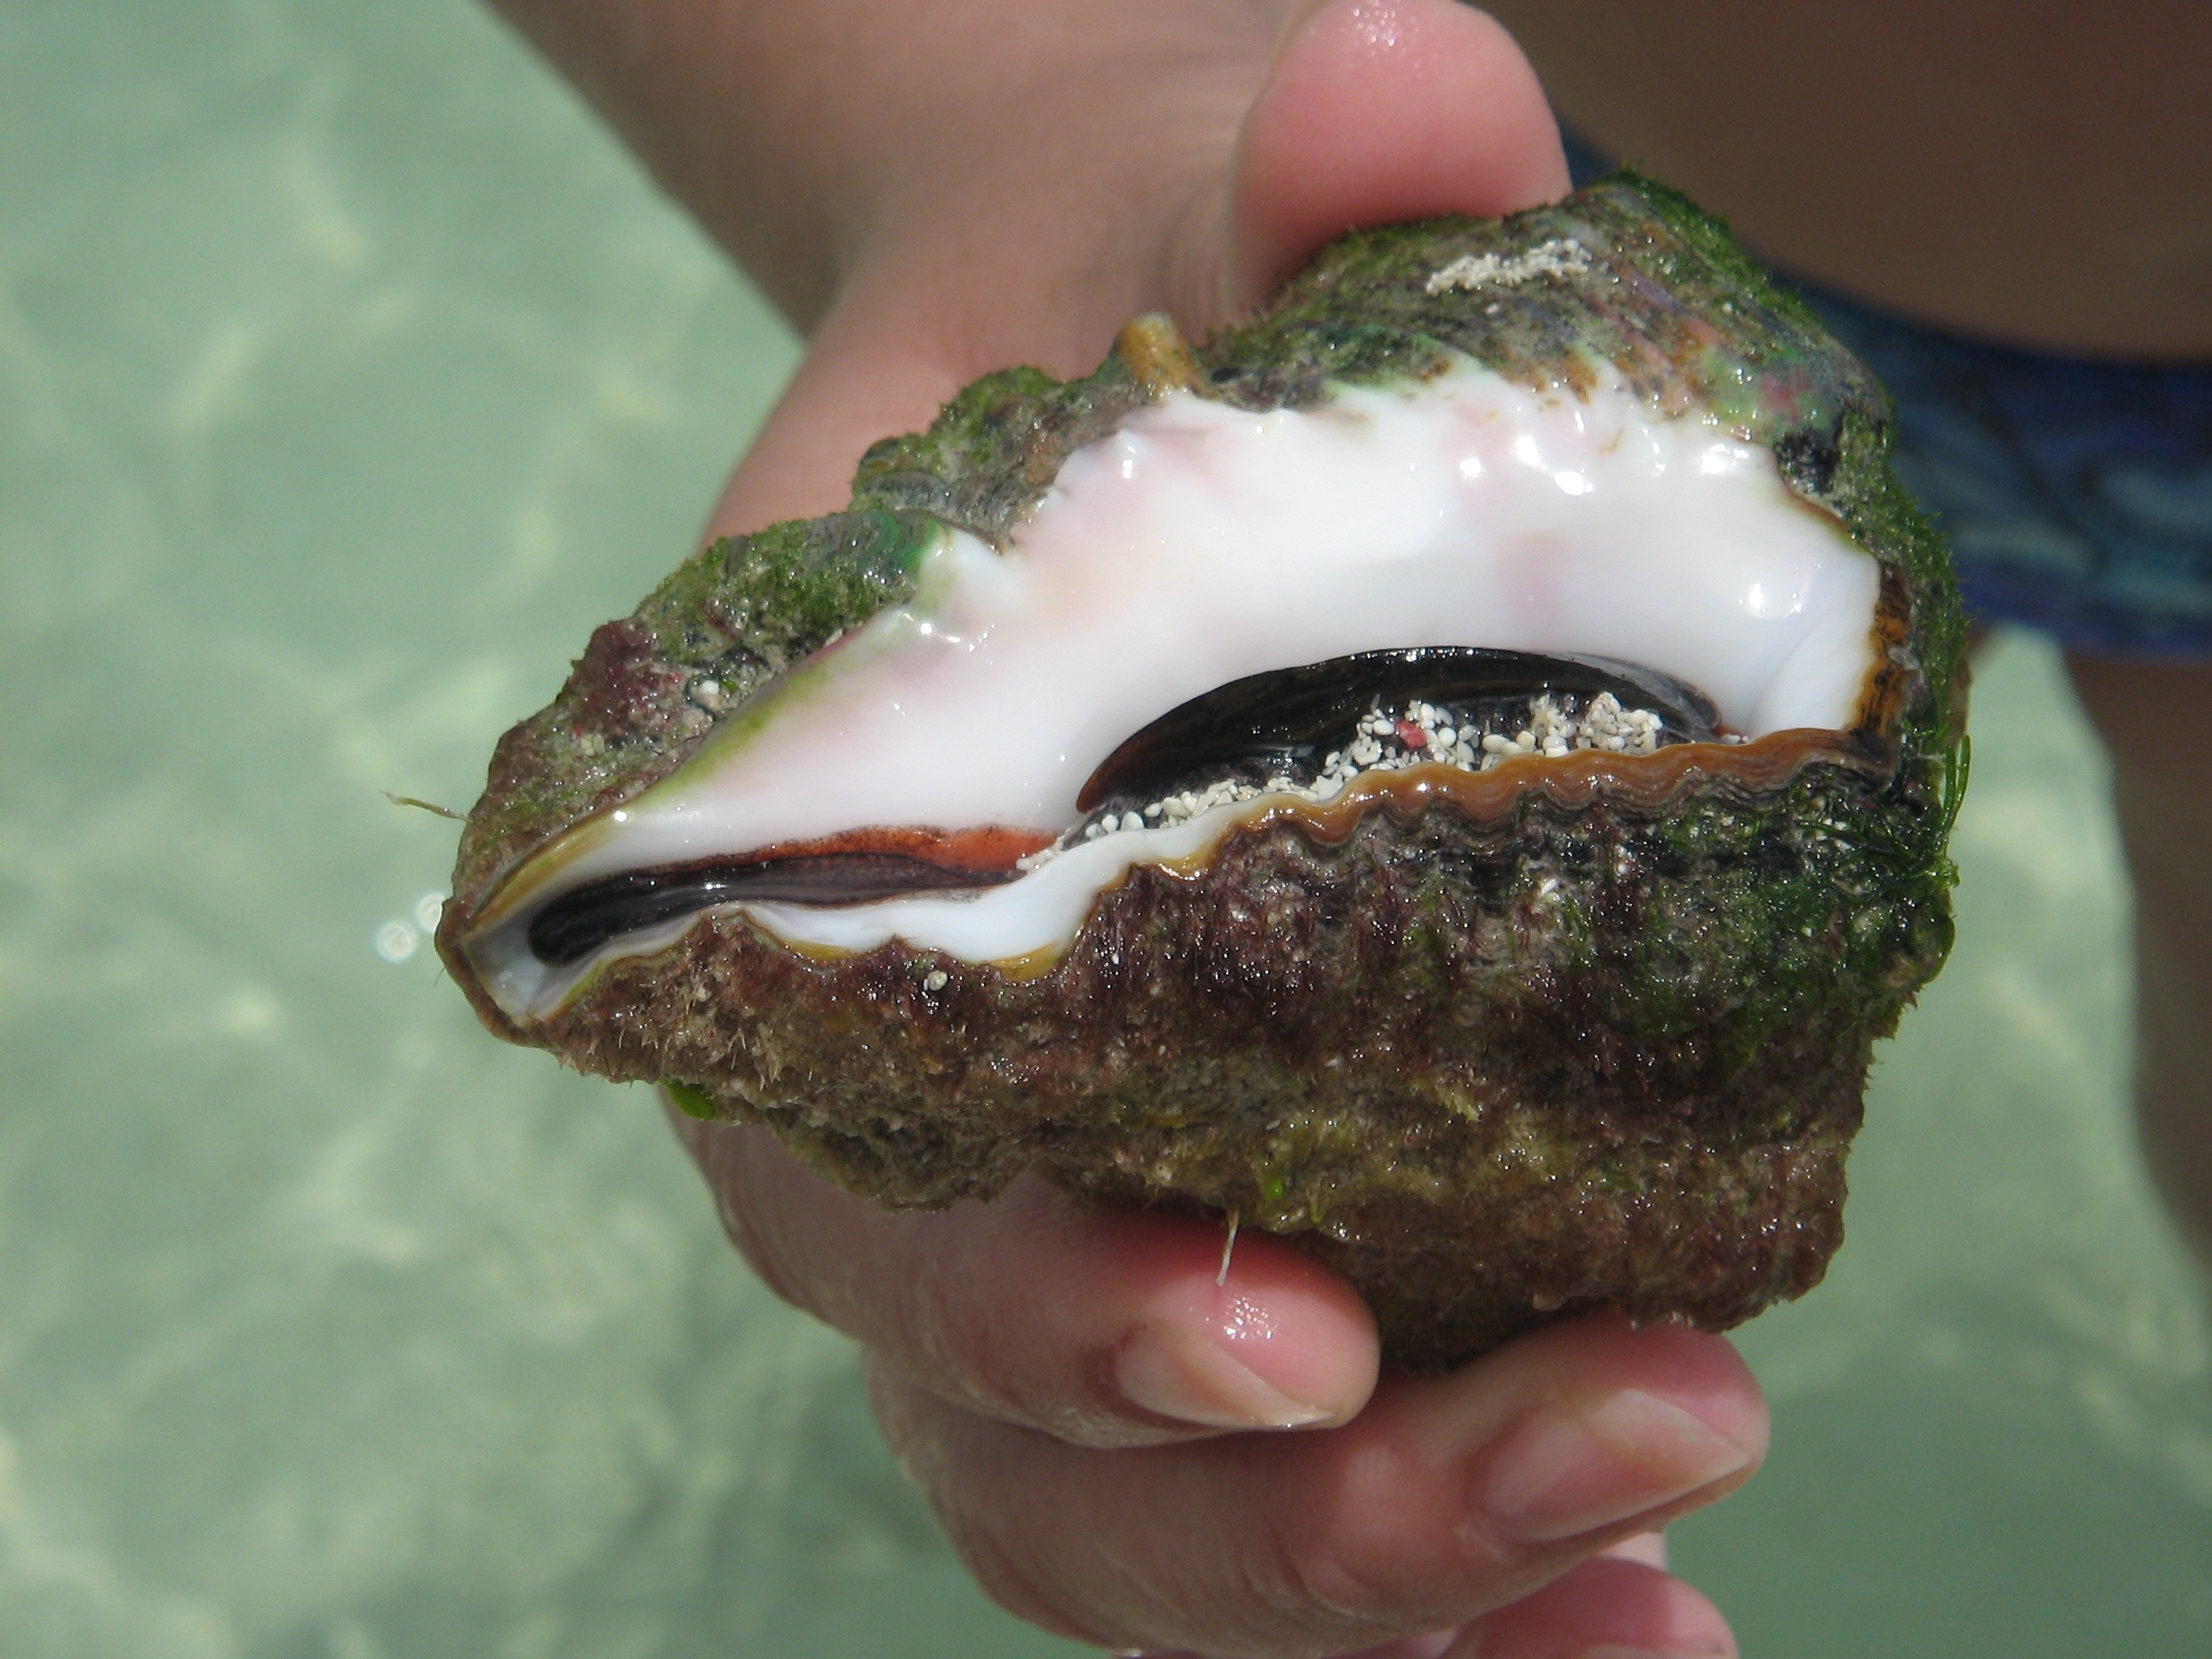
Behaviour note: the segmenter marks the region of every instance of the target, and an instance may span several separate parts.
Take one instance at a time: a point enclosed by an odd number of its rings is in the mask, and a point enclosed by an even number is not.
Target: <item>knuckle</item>
[[[1054,1633],[1098,1646],[1122,1645],[1121,1634],[1105,1625],[1064,1571],[1055,1571],[1053,1558],[1057,1533],[1024,1520],[1021,1505],[991,1490],[991,1484],[952,1436],[918,1432],[913,1417],[904,1413],[897,1431],[885,1424],[902,1466],[925,1494],[957,1558],[988,1597],[1008,1613]]]
[[[1111,1362],[1106,1352],[1085,1353],[1056,1339],[1019,1306],[1011,1310],[984,1285],[966,1240],[932,1240],[917,1248],[911,1260],[894,1340],[903,1367],[950,1401],[995,1420],[1040,1431],[1069,1444],[1091,1449],[1110,1449],[1181,1437],[1132,1421],[1107,1379]]]
[[[1383,1624],[1403,1590],[1387,1573],[1347,1552],[1340,1540],[1331,1538],[1279,1543],[1275,1577],[1285,1609],[1295,1607],[1310,1618],[1316,1609],[1355,1628]]]
[[[1437,1627],[1453,1620],[1434,1616],[1469,1602],[1488,1604],[1486,1587],[1498,1587],[1503,1565],[1480,1539],[1455,1523],[1450,1504],[1425,1502],[1417,1474],[1390,1459],[1378,1467],[1342,1471],[1331,1501],[1279,1504],[1260,1546],[1274,1604],[1285,1621],[1331,1633],[1340,1651],[1382,1642],[1408,1628]]]

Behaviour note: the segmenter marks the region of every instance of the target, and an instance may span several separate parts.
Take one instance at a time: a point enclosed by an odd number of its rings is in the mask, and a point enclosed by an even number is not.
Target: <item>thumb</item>
[[[1328,0],[1295,26],[1243,123],[1234,166],[1224,299],[1234,313],[1253,309],[1321,245],[1349,229],[1450,213],[1501,215],[1558,198],[1571,187],[1557,127],[1534,70],[1508,33],[1486,14],[1449,0]]]

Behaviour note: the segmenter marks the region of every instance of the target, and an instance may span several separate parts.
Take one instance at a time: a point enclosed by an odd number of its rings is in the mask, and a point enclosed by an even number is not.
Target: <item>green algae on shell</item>
[[[559,699],[503,738],[463,843],[440,949],[489,1025],[607,1076],[673,1083],[690,1108],[767,1123],[825,1175],[890,1205],[927,1206],[989,1194],[1029,1168],[1100,1197],[1227,1215],[1291,1236],[1349,1274],[1375,1306],[1394,1362],[1448,1365],[1544,1320],[1596,1305],[1723,1328],[1815,1283],[1839,1237],[1844,1164],[1872,1047],[1948,950],[1947,834],[1962,781],[1963,623],[1945,556],[1888,471],[1886,400],[1863,368],[1681,198],[1626,174],[1509,221],[1448,220],[1352,235],[1325,251],[1267,314],[1194,350],[1157,319],[1134,325],[1097,374],[1069,384],[1014,369],[969,386],[928,430],[872,449],[847,513],[717,544],[681,568],[631,618],[600,629]],[[1604,455],[1694,440],[1661,471],[1740,492],[1744,535],[1797,545],[1802,593],[1858,592],[1828,620],[1670,621],[1700,672],[1654,659],[1652,622],[1698,571],[1655,564],[1660,593],[1629,593],[1612,645],[1583,617],[1492,626],[1497,606],[1417,605],[1426,629],[1320,648],[1352,588],[1281,559],[1289,597],[1220,659],[1267,672],[1401,647],[1506,647],[1629,659],[1714,692],[1733,740],[1491,756],[1489,770],[1414,753],[1335,781],[1254,777],[1183,823],[1127,812],[1086,842],[1074,789],[1122,738],[1244,668],[1158,691],[1105,689],[1069,730],[1066,785],[1016,779],[972,817],[930,805],[849,818],[742,801],[731,845],[696,841],[720,778],[758,773],[900,662],[982,587],[1048,558],[1048,531],[1104,487],[1101,459],[1217,453],[1225,431],[1380,429],[1424,400],[1453,399],[1467,432],[1513,420],[1596,458],[1530,474],[1571,542],[1600,501],[1637,490]],[[994,896],[822,896],[816,905],[725,899],[660,919],[556,974],[526,949],[530,918],[592,883],[630,880],[629,844],[648,888],[671,873],[881,870],[995,871]],[[969,942],[1000,897],[1057,884],[1069,922]],[[1785,626],[1796,656],[1723,696],[1730,639],[1760,649]],[[1603,538],[1557,567],[1618,583]],[[1821,627],[1860,653],[1846,679],[1821,666]],[[1509,517],[1539,511],[1510,479],[1480,499]],[[896,768],[823,742],[822,771]],[[1384,595],[1363,626],[1388,629],[1415,613]],[[1453,452],[1498,468],[1504,431]],[[1650,514],[1602,520],[1616,541]]]

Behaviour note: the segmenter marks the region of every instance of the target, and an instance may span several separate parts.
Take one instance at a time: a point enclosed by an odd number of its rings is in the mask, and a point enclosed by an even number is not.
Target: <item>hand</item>
[[[1599,1316],[1540,1332],[1443,1379],[1378,1378],[1374,1324],[1352,1290],[1277,1239],[1246,1233],[1222,1278],[1218,1228],[1087,1206],[1036,1180],[937,1215],[890,1215],[815,1180],[762,1132],[677,1120],[735,1241],[773,1288],[863,1343],[884,1430],[987,1590],[1047,1629],[1115,1649],[1261,1656],[1388,1653],[1550,1659],[1601,1650],[1733,1654],[1725,1622],[1642,1546],[1620,1547],[1748,1479],[1765,1446],[1765,1409],[1742,1364],[1721,1340]],[[946,0],[921,10],[865,0],[787,5],[697,0],[629,11],[602,0],[505,0],[813,340],[806,361],[715,512],[716,534],[842,507],[854,461],[874,438],[925,424],[943,399],[981,372],[1027,361],[1066,376],[1089,371],[1130,315],[1164,309],[1194,338],[1254,304],[1316,246],[1348,227],[1449,211],[1506,212],[1565,191],[1556,131],[1526,62],[1486,16],[1443,0],[1334,0],[1318,6],[1236,0]]]
[[[773,1289],[861,1341],[884,1431],[988,1592],[1014,1613],[1054,1632],[1115,1650],[1285,1656],[1350,1653],[1550,1659],[1594,1652],[1734,1654],[1727,1626],[1704,1597],[1660,1571],[1645,1534],[1747,1479],[1766,1443],[1765,1410],[1746,1368],[1721,1339],[1599,1316],[1543,1330],[1444,1378],[1378,1377],[1373,1322],[1349,1287],[1273,1237],[1242,1234],[1221,1283],[1222,1231],[1161,1215],[1103,1210],[1030,1177],[993,1202],[898,1216],[823,1185],[794,1164],[767,1132],[672,1118],[712,1187],[730,1235]]]

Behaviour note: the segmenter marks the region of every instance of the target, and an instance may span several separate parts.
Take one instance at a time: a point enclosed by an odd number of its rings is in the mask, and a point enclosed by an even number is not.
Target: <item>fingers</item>
[[[1348,1420],[1365,1402],[1376,1378],[1377,1349],[1372,1317],[1349,1286],[1278,1240],[1254,1231],[1239,1237],[1223,1275],[1224,1229],[1159,1214],[1109,1210],[1085,1203],[1032,1176],[989,1204],[963,1203],[943,1212],[894,1214],[829,1186],[804,1170],[763,1131],[683,1120],[678,1127],[707,1176],[731,1236],[766,1281],[787,1298],[859,1340],[904,1381],[964,1409],[1092,1447],[1143,1445],[1229,1430],[1326,1426]]]
[[[1509,34],[1485,14],[1450,0],[1332,0],[1305,20],[1285,45],[1242,130],[1235,170],[1229,301],[1238,311],[1258,305],[1319,246],[1352,228],[1452,213],[1501,215],[1558,198],[1571,187],[1557,128],[1534,73]]]
[[[1222,1655],[1337,1656],[1459,1626],[1534,1593],[1598,1550],[1720,1495],[1748,1477],[1765,1449],[1765,1412],[1747,1370],[1726,1342],[1674,1327],[1637,1331],[1603,1315],[1528,1337],[1446,1379],[1387,1378],[1358,1419],[1328,1434],[1233,1437],[1106,1455],[967,1415],[888,1376],[877,1379],[878,1407],[888,1435],[985,1588],[1019,1616],[1103,1647]],[[1615,1562],[1605,1583],[1628,1586],[1622,1626],[1689,1615],[1634,1562]],[[1567,1613],[1540,1607],[1525,1640],[1547,1640]]]

